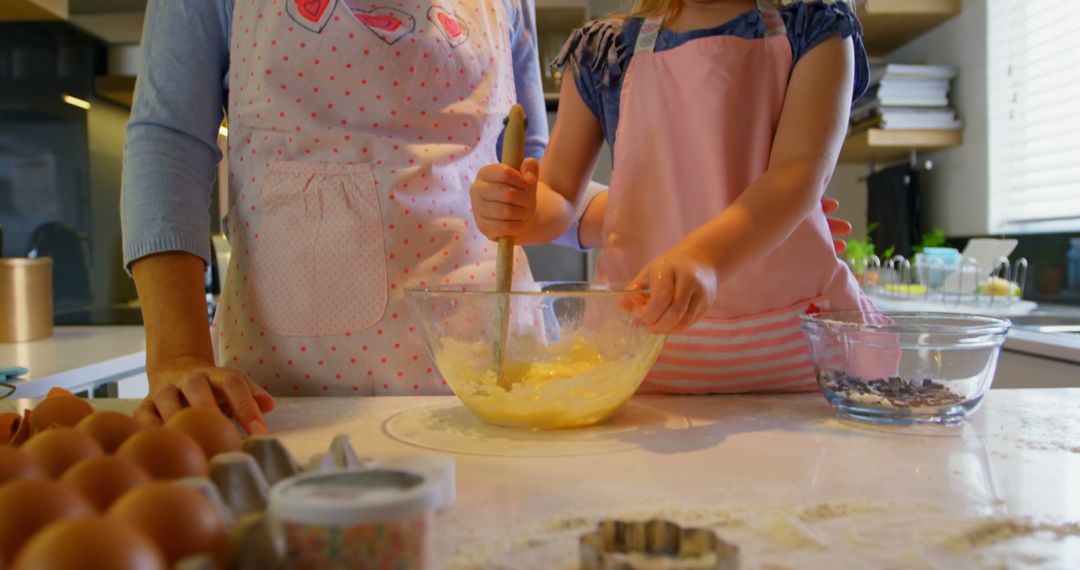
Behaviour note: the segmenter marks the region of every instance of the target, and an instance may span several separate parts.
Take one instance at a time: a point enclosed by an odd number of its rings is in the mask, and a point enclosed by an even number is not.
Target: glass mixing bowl
[[[1008,320],[981,316],[943,313],[867,313],[849,312],[825,312],[802,316],[801,327],[808,340],[821,392],[841,415],[854,419],[889,424],[908,424],[918,422],[957,423],[977,408],[992,383],[1000,351],[1010,325]]]
[[[493,293],[490,287],[464,286],[406,290],[406,294],[414,322],[418,325],[437,368],[455,394],[474,415],[487,423],[529,429],[548,429],[586,426],[606,420],[636,391],[659,354],[665,338],[651,333],[632,307],[633,298],[643,292],[610,290],[584,283],[540,283],[536,292],[514,292],[504,295]],[[494,345],[497,336],[496,311],[500,299],[508,299],[510,321],[501,376],[496,369]]]

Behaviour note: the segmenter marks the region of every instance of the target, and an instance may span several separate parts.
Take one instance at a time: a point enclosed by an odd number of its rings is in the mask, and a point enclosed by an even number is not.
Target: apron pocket
[[[388,302],[386,256],[381,213],[375,181],[370,164],[284,163],[271,163],[268,178],[261,192],[260,219],[248,288],[253,315],[266,329],[278,334],[293,336],[328,336],[366,329],[381,320]]]
[[[828,298],[820,297],[768,313],[732,319],[702,319],[686,332],[668,337],[662,352],[642,387],[647,391],[659,391],[669,393],[720,393],[776,391],[806,391],[816,389],[814,368],[810,358],[809,347],[799,327],[799,317],[805,313],[828,309]]]

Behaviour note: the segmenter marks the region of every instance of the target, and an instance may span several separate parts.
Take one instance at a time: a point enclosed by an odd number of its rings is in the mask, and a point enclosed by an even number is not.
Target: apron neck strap
[[[665,17],[663,13],[646,18],[636,40],[634,53],[650,53],[654,51],[657,39]],[[757,0],[757,5],[765,30],[765,37],[769,37],[787,34],[786,26],[775,3],[771,0]]]
[[[787,30],[778,8],[773,0],[757,0],[757,4],[760,15],[765,28],[765,38],[781,35],[787,36]]]
[[[665,17],[666,16],[662,14],[651,16],[645,20],[639,32],[635,46],[634,53],[650,53],[654,51],[655,45]]]

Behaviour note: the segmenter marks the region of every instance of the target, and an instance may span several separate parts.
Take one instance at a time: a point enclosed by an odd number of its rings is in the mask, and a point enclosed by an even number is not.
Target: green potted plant
[[[870,258],[876,254],[876,247],[870,235],[878,225],[875,221],[867,225],[865,239],[846,239],[846,249],[844,253],[844,258],[852,269],[858,281],[862,285],[878,283],[880,273],[876,270],[868,270]],[[893,246],[885,250],[883,259],[890,259],[896,250]]]
[[[913,251],[917,253],[921,253],[928,248],[940,248],[946,245],[946,236],[944,232],[941,228],[934,228],[931,232],[923,234],[919,245],[912,247]]]

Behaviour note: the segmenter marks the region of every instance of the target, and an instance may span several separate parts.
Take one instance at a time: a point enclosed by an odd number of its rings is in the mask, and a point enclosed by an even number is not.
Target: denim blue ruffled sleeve
[[[853,91],[853,101],[859,99],[866,90],[869,80],[869,66],[867,53],[862,38],[862,28],[852,10],[847,3],[800,2],[784,9],[782,13],[786,24],[793,51],[793,61],[797,62],[814,48],[831,37],[852,38],[855,52],[855,83]]]
[[[604,119],[602,94],[602,90],[613,87],[622,75],[632,53],[632,47],[626,40],[622,32],[626,20],[618,18],[607,18],[593,21],[574,31],[554,61],[553,66],[570,72],[583,100],[590,110],[599,118]]]

